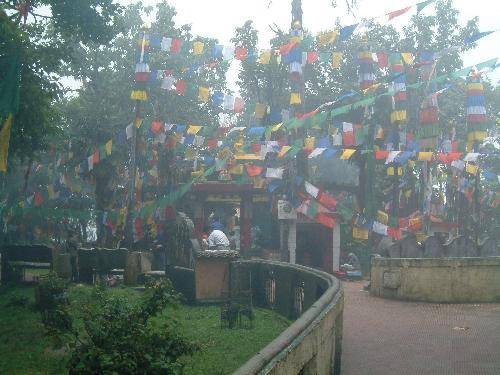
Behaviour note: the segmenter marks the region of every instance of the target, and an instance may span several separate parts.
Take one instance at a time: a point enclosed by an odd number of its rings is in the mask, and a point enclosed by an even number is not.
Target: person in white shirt
[[[229,250],[230,244],[230,243],[227,237],[222,230],[216,229],[214,229],[210,234],[207,241],[208,243],[208,249],[211,250]]]

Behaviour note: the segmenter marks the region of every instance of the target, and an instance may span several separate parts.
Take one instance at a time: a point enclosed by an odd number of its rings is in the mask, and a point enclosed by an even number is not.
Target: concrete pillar
[[[340,225],[337,221],[333,227],[332,240],[332,269],[335,273],[335,271],[339,271],[340,265]]]
[[[252,224],[252,195],[242,195],[241,207],[240,228],[240,249],[243,254],[247,253],[251,248],[252,244],[251,232]]]
[[[296,220],[289,220],[288,223],[288,243],[289,259],[289,263],[294,264],[296,264],[296,230],[297,224]]]
[[[59,253],[53,255],[53,269],[58,276],[63,279],[67,280],[71,280],[72,272],[71,262],[69,253]]]
[[[126,262],[124,276],[124,283],[127,285],[133,285],[137,284],[139,274],[141,273],[141,256],[140,252],[128,252],[126,256]]]

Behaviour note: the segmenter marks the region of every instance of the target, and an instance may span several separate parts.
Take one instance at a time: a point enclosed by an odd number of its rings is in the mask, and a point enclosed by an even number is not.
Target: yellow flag
[[[342,160],[346,160],[350,159],[350,157],[357,151],[354,149],[345,149],[342,154],[340,159]]]
[[[353,226],[353,230],[352,232],[353,238],[358,239],[364,240],[368,240],[369,233],[368,229],[363,228],[355,226]]]
[[[432,161],[433,152],[419,152],[418,155],[418,160],[421,161]]]
[[[197,41],[193,43],[193,54],[196,55],[200,55],[203,53],[204,49],[204,43],[202,42]]]
[[[407,65],[412,65],[414,60],[413,55],[412,53],[401,53],[401,55],[404,61]]]
[[[143,119],[138,117],[136,119],[135,117],[134,123],[137,129],[138,129],[142,126],[143,122]]]
[[[473,175],[476,175],[479,169],[479,167],[478,166],[473,164],[467,163],[466,168],[466,172]]]
[[[48,195],[49,199],[53,199],[55,195],[54,190],[54,188],[52,184],[50,184],[50,186],[49,184],[47,188],[48,192]]]
[[[110,139],[105,145],[105,149],[106,153],[108,156],[111,155],[112,151],[112,139]]]
[[[210,95],[210,93],[209,88],[199,86],[199,100],[204,102],[208,102]]]
[[[11,128],[13,120],[13,115],[9,114],[3,125],[3,126],[0,132],[0,172],[7,172],[8,158],[8,154],[10,138]]]
[[[283,158],[286,154],[291,148],[291,146],[283,146],[279,153],[278,152],[278,157],[281,158]]]
[[[290,98],[290,104],[292,105],[296,105],[301,104],[301,98],[300,93],[296,93],[292,92]]]
[[[270,63],[271,55],[271,50],[266,50],[261,53],[259,61],[260,63],[266,65]]]
[[[407,117],[407,115],[406,110],[396,110],[398,111],[393,111],[391,114],[391,123],[393,123],[397,121],[406,121]]]
[[[379,210],[377,212],[377,221],[378,221],[383,224],[388,224],[389,219],[389,215],[383,211]]]
[[[281,128],[283,124],[281,123],[276,124],[274,127],[273,125],[272,132],[276,132],[277,131]]]
[[[332,31],[323,33],[318,36],[318,41],[320,45],[326,45],[330,44],[335,43],[336,40],[338,36],[339,32],[338,30],[336,30]]]
[[[187,130],[187,134],[190,135],[195,135],[201,130],[202,126],[196,125],[189,125],[188,129]]]
[[[238,164],[230,168],[229,173],[231,174],[238,175],[242,175],[243,173],[244,166],[242,164]]]
[[[343,55],[342,52],[333,52],[332,57],[332,65],[334,69],[340,69],[342,59]]]
[[[304,139],[304,148],[311,150],[313,150],[315,147],[315,137],[308,137]]]
[[[264,118],[265,115],[267,110],[267,105],[262,103],[256,103],[255,112],[255,116],[257,119],[261,119]]]

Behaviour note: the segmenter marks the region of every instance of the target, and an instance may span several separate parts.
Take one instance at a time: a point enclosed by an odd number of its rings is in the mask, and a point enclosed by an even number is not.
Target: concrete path
[[[343,352],[342,361],[342,375],[393,375],[433,374],[460,375],[500,375],[500,304],[439,304],[404,302],[371,297],[367,292],[362,291],[364,282],[344,282],[345,296]]]

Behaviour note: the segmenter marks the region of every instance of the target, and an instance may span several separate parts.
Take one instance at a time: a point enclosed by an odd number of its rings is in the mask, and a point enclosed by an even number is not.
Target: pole
[[[129,184],[127,200],[127,206],[125,226],[125,242],[127,247],[132,248],[134,241],[133,235],[134,231],[134,222],[133,217],[131,214],[135,207],[135,187],[137,164],[136,158],[137,146],[137,130],[136,121],[140,118],[141,112],[140,100],[135,100],[135,118],[132,127],[132,133],[130,165],[130,169]],[[144,62],[145,45],[146,37],[146,29],[144,29],[142,38],[140,62]]]

